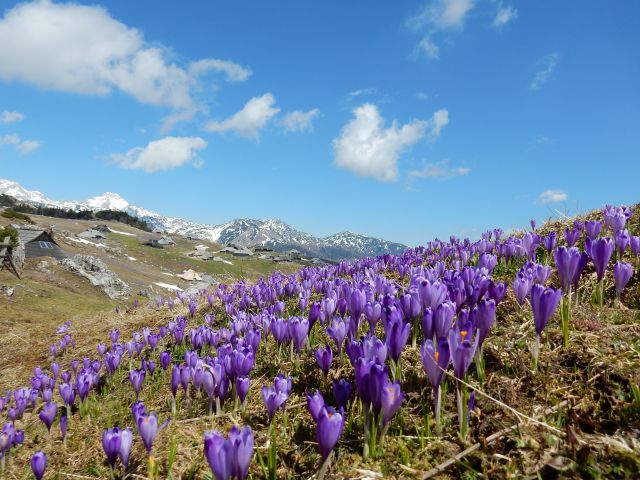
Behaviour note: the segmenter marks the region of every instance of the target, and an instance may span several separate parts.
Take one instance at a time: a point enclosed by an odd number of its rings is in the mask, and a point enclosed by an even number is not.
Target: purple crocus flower
[[[503,300],[506,294],[507,288],[507,284],[503,282],[499,282],[495,283],[492,280],[489,284],[487,292],[487,296],[495,301],[497,305]]]
[[[115,463],[120,453],[121,447],[121,441],[120,430],[117,426],[111,429],[107,429],[103,430],[102,441],[102,445],[112,470],[115,468]]]
[[[207,432],[205,432],[204,447],[204,454],[214,475],[217,480],[227,480],[233,478],[240,480],[245,480],[248,474],[251,459],[253,455],[254,443],[253,433],[249,427],[245,427],[241,430],[234,426],[231,430],[227,439],[219,432],[215,430]]]
[[[160,365],[162,368],[162,370],[166,370],[171,364],[171,352],[160,352]]]
[[[59,422],[61,433],[61,437],[64,443],[67,433],[68,419],[67,415],[62,415]]]
[[[332,321],[331,326],[327,328],[327,333],[331,339],[335,342],[337,351],[338,358],[342,353],[342,347],[344,343],[344,339],[346,338],[347,330],[345,322],[339,317],[334,317]]]
[[[269,421],[270,423],[279,407],[284,410],[284,406],[289,396],[284,391],[279,391],[274,387],[269,387],[263,386],[261,391],[262,395],[263,401],[267,410]]]
[[[630,263],[622,262],[617,261],[614,267],[614,277],[616,288],[616,292],[618,299],[619,299],[622,292],[631,278],[633,274],[633,269]]]
[[[168,424],[169,420],[165,421],[162,425],[158,426],[158,421],[156,413],[154,412],[148,414],[140,414],[137,419],[137,427],[146,449],[148,455],[150,455],[154,439],[159,432]]]
[[[564,237],[568,247],[573,247],[578,240],[582,232],[581,229],[575,228],[570,229],[568,228],[564,230]]]
[[[31,465],[32,471],[37,480],[41,480],[44,474],[47,464],[47,457],[45,453],[41,450],[39,450],[32,456],[31,461]]]
[[[319,348],[315,350],[315,357],[318,364],[325,377],[327,377],[330,369],[333,358],[333,350],[328,346],[324,348]]]
[[[587,237],[593,240],[599,235],[602,227],[602,222],[598,221],[585,221],[584,226],[585,232]]]
[[[138,398],[146,374],[144,370],[140,369],[136,369],[129,372],[129,379],[131,383],[136,394],[136,399]]]
[[[241,430],[234,426],[230,431],[228,441],[232,447],[232,463],[234,476],[239,480],[245,480],[248,474],[249,467],[253,456],[254,442],[253,432],[250,427],[246,426]]]
[[[567,247],[561,246],[556,249],[554,255],[555,265],[560,278],[563,290],[568,291],[571,285],[580,261],[581,253],[577,247]]]
[[[531,288],[531,280],[523,271],[519,271],[516,276],[513,282],[513,288],[516,299],[518,304],[522,307]]]
[[[388,424],[402,404],[404,398],[404,394],[401,389],[399,380],[392,383],[390,382],[385,385],[381,393],[381,402],[382,424],[384,426]]]
[[[232,462],[232,456],[231,445],[227,442],[222,434],[214,430],[215,431],[205,432],[204,445],[204,455],[208,462],[213,474],[217,480],[227,480],[231,478],[233,469]]]
[[[247,376],[238,376],[235,381],[236,387],[236,392],[241,403],[244,404],[250,385],[250,378]]]
[[[473,335],[471,322],[466,322],[461,325],[458,325],[449,332],[449,347],[455,376],[459,379],[463,379],[471,363],[477,349],[479,340],[479,335],[475,335],[475,341],[472,342]]]
[[[616,250],[618,254],[618,258],[622,258],[624,254],[624,250],[629,246],[631,237],[626,229],[615,234],[615,244]]]
[[[546,288],[540,285],[535,285],[532,287],[531,298],[531,304],[533,313],[533,317],[537,336],[539,337],[551,317],[555,311],[562,297],[562,289],[555,289],[552,287]]]
[[[496,314],[496,302],[492,299],[487,300],[480,300],[472,313],[473,323],[478,330],[479,340],[479,345],[482,345],[487,336],[489,331],[495,320]]]
[[[317,423],[319,418],[320,413],[322,409],[325,405],[325,402],[323,397],[319,390],[316,389],[313,394],[306,393],[307,407],[314,421]]]
[[[317,440],[320,453],[323,459],[326,459],[334,448],[342,434],[344,428],[345,418],[343,409],[337,411],[333,408],[324,406],[321,410],[317,422]]]
[[[436,338],[446,337],[451,327],[455,313],[456,307],[454,303],[449,301],[441,303],[436,309],[434,316],[434,331]]]
[[[614,249],[614,243],[609,237],[602,237],[604,238],[599,238],[591,242],[590,254],[597,274],[597,278],[599,282],[603,279],[606,268],[612,256]]]
[[[429,339],[434,337],[435,332],[435,327],[434,314],[431,308],[429,307],[424,310],[422,318],[423,340]]]
[[[546,251],[550,254],[556,244],[556,232],[550,232],[547,236],[542,238],[542,243]]]
[[[128,469],[128,463],[133,441],[133,435],[132,430],[129,426],[127,428],[120,430],[120,449],[119,456],[124,467]]]
[[[300,354],[308,335],[309,331],[309,321],[305,318],[291,317],[288,324],[289,326],[289,334],[294,344],[297,353]]]
[[[449,343],[445,338],[441,338],[438,343],[437,351],[431,339],[427,339],[421,347],[421,355],[423,367],[427,374],[434,391],[438,389],[444,375],[444,370],[446,370],[449,364],[450,358],[450,354]]]
[[[396,364],[400,357],[401,353],[409,338],[410,334],[410,323],[406,323],[401,320],[398,320],[389,325],[387,330],[386,343],[389,356]]]
[[[50,432],[50,430],[52,425],[54,421],[57,414],[57,403],[53,402],[49,403],[46,403],[43,407],[39,413],[39,418],[45,425]]]
[[[633,255],[637,259],[640,252],[640,236],[631,236],[629,241],[629,245]]]
[[[352,390],[352,386],[350,382],[345,379],[333,380],[333,397],[336,404],[338,408],[342,407],[346,408],[348,402],[351,395]]]

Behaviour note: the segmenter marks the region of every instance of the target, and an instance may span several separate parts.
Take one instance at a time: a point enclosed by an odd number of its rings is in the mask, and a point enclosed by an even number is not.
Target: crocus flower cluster
[[[613,279],[618,302],[634,276],[633,257],[639,258],[640,238],[634,235],[629,208],[607,206],[600,220],[573,223],[561,232],[548,232],[532,223],[532,231],[508,236],[499,229],[483,233],[477,241],[452,237],[447,241],[436,240],[398,256],[388,255],[320,267],[306,267],[292,275],[276,273],[251,285],[243,281],[192,294],[178,292],[175,298],[152,298],[147,307],[171,318],[166,324],[134,331],[129,339],[115,328],[92,351],[92,358],[72,358],[75,343],[70,322],[59,327],[50,350],[53,361],[48,369],[36,369],[29,385],[0,398],[0,410],[9,420],[0,433],[0,457],[5,458],[25,435],[13,426],[29,410],[42,421],[36,424],[43,434],[59,421],[63,439],[79,403],[81,415],[94,411],[89,404],[99,388],[114,388],[115,379],[127,378],[137,401],[132,406],[133,421],[148,454],[150,476],[154,471],[152,451],[155,438],[169,420],[160,426],[156,412],[147,413],[143,400],[160,384],[172,390],[174,414],[208,409],[211,414],[245,407],[254,368],[260,356],[271,356],[279,371],[288,371],[287,354],[294,365],[292,376],[277,375],[271,385],[262,386],[261,393],[272,433],[276,411],[285,411],[297,374],[317,375],[320,389],[331,389],[335,407],[327,405],[319,389],[307,394],[307,406],[316,426],[316,438],[323,465],[338,448],[347,414],[361,409],[364,428],[364,456],[376,455],[404,399],[406,371],[407,344],[420,345],[421,364],[432,389],[436,425],[440,426],[443,408],[442,384],[455,385],[458,420],[462,439],[467,433],[471,411],[476,403],[474,381],[484,382],[483,350],[491,349],[491,330],[500,319],[499,306],[503,301],[520,304],[522,315],[527,315],[529,303],[535,328],[534,363],[537,367],[542,333],[559,307],[565,346],[569,340],[570,306],[576,303],[583,274],[595,271],[599,304],[604,304],[605,280]],[[249,428],[232,427],[227,438],[215,431],[205,433],[205,456],[216,478],[247,478],[253,451],[253,434]],[[115,470],[118,458],[126,471],[133,441],[133,429],[115,427],[104,430],[102,440],[108,464]],[[39,451],[33,458],[33,473],[40,479],[46,466],[46,456]],[[320,369],[300,372],[301,361],[315,361]],[[493,271],[499,271],[512,276],[497,282]]]

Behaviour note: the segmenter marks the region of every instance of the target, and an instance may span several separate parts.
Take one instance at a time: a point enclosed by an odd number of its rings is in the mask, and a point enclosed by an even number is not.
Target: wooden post
[[[21,278],[12,260],[11,255],[11,238],[8,236],[6,236],[3,241],[0,245],[0,269],[4,268],[5,263],[8,263],[15,274],[19,279]]]

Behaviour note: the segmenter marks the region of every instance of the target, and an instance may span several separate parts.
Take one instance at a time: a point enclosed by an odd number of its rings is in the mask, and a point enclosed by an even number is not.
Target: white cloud
[[[282,121],[282,123],[286,131],[295,132],[311,131],[313,128],[313,119],[317,117],[321,112],[316,108],[306,112],[302,111],[295,111],[287,113]]]
[[[433,37],[438,35],[438,32],[448,32],[463,29],[466,19],[471,11],[475,6],[475,0],[428,0],[417,14],[409,18],[406,22],[407,27],[415,31],[424,31],[423,37],[418,43],[409,57],[416,61],[421,55],[425,55],[429,60],[438,60],[440,57],[440,49]]]
[[[426,3],[419,13],[408,20],[407,24],[410,28],[417,29],[427,26],[433,28],[442,30],[459,28],[464,25],[465,18],[469,12],[474,8],[475,0],[434,0]]]
[[[414,50],[413,55],[414,59],[416,59],[422,54],[426,55],[429,59],[434,60],[439,60],[439,47],[431,40],[429,36],[426,36],[417,44]]]
[[[230,61],[215,59],[207,59],[203,60],[197,61],[190,65],[189,70],[194,76],[198,76],[210,71],[216,71],[224,73],[228,81],[237,82],[242,82],[247,80],[252,74],[251,69],[242,66]]]
[[[168,136],[158,140],[149,142],[146,147],[135,147],[123,154],[114,153],[108,157],[111,161],[126,169],[140,169],[148,173],[173,169],[188,163],[198,166],[202,165],[202,160],[197,156],[197,151],[207,147],[207,142],[203,139],[199,137],[178,137]]]
[[[105,8],[99,6],[79,5],[74,3],[58,4],[45,0],[20,4],[7,11],[0,20],[0,79],[26,83],[43,89],[87,95],[106,95],[117,89],[145,104],[167,107],[184,112],[182,118],[190,118],[201,108],[193,97],[194,88],[198,86],[197,76],[207,71],[214,70],[223,72],[229,80],[244,80],[251,72],[231,62],[213,59],[206,59],[192,64],[193,72],[174,63],[170,50],[160,45],[146,43],[141,32],[114,19]]]
[[[18,135],[16,134],[12,134],[8,135],[0,136],[0,145],[15,145],[20,143],[20,139]]]
[[[347,97],[351,99],[362,96],[371,95],[373,95],[377,93],[377,89],[373,87],[366,87],[368,88],[358,89],[347,93]]]
[[[18,150],[21,154],[25,155],[33,152],[38,149],[41,145],[40,141],[26,140],[21,142],[16,146]]]
[[[420,92],[416,93],[416,97],[419,99],[417,100],[426,101],[429,99],[429,94],[425,92]]]
[[[243,137],[257,139],[259,131],[281,110],[275,106],[275,97],[270,93],[258,97],[254,97],[249,100],[243,108],[232,116],[222,121],[212,121],[205,125],[205,129],[209,131],[220,132],[234,131],[239,135]]]
[[[445,179],[460,176],[464,176],[470,173],[470,169],[466,167],[449,167],[447,161],[443,161],[437,163],[424,165],[422,169],[409,171],[409,177],[416,178],[422,178]]]
[[[518,16],[518,11],[513,6],[509,5],[505,6],[500,1],[496,15],[492,23],[492,27],[499,28],[503,26],[509,22],[516,19]]]
[[[544,56],[539,62],[540,68],[535,75],[529,86],[529,89],[535,91],[540,90],[543,85],[548,82],[557,66],[560,58],[558,53],[554,52]]]
[[[398,177],[397,163],[400,156],[403,152],[424,137],[429,122],[424,120],[415,120],[398,128],[395,120],[389,128],[384,128],[384,121],[375,105],[367,103],[353,110],[354,117],[342,130],[340,137],[333,140],[333,144],[335,156],[334,161],[336,166],[353,172],[362,177],[372,177],[381,181],[395,181]]]
[[[22,121],[25,117],[25,115],[19,112],[15,111],[9,111],[5,110],[0,113],[0,123],[4,124],[8,124],[17,122]]]
[[[440,135],[442,130],[449,122],[449,115],[447,109],[440,109],[434,113],[432,118],[430,122],[430,128],[429,139],[434,142]]]
[[[558,189],[549,189],[544,191],[539,195],[539,199],[543,204],[547,204],[560,202],[568,200],[568,194],[562,190]]]
[[[38,149],[41,145],[41,142],[32,140],[21,140],[18,134],[10,134],[8,135],[0,136],[0,145],[10,145],[14,146],[19,153],[23,155],[26,155],[31,153]]]

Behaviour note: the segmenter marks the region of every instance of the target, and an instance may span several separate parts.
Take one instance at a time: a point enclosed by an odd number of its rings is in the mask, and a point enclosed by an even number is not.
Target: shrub
[[[18,212],[17,212],[10,208],[6,208],[2,213],[1,216],[6,218],[13,219],[21,220],[26,222],[32,224],[34,223],[28,215]]]
[[[5,237],[10,236],[10,244],[11,248],[16,248],[19,242],[19,237],[18,233],[16,229],[10,226],[3,227],[5,228],[0,228],[0,242],[4,241]]]

